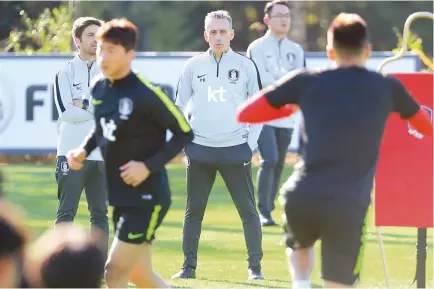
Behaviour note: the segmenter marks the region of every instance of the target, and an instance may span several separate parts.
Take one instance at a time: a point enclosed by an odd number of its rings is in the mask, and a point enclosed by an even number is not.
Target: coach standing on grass
[[[79,52],[66,66],[59,70],[55,78],[55,102],[59,114],[58,125],[58,132],[56,178],[58,186],[58,197],[59,203],[55,223],[72,222],[76,214],[83,189],[85,189],[86,196],[91,217],[91,230],[99,229],[107,234],[102,241],[104,248],[108,248],[108,235],[109,231],[107,194],[104,173],[104,167],[101,154],[99,150],[89,155],[82,169],[78,171],[70,170],[65,156],[68,151],[77,147],[87,135],[94,125],[94,116],[92,112],[92,107],[89,107],[89,100],[83,97],[87,95],[92,78],[99,72],[95,62],[97,45],[96,38],[96,33],[102,23],[99,19],[88,17],[77,18],[73,25],[72,35]]]
[[[251,43],[247,51],[247,56],[254,60],[259,70],[264,88],[271,85],[291,70],[297,69],[305,66],[305,60],[304,51],[302,47],[286,37],[290,29],[290,10],[288,4],[284,1],[276,0],[266,4],[264,11],[264,23],[270,28],[265,35]],[[260,221],[263,226],[271,226],[276,224],[271,215],[272,212],[275,208],[274,204],[279,187],[285,160],[295,124],[294,116],[285,118],[266,123],[263,128],[258,143],[258,148],[262,158],[262,164],[257,176],[258,207],[260,212]]]
[[[235,118],[236,108],[262,87],[259,74],[252,60],[233,51],[230,47],[230,42],[234,36],[231,16],[225,11],[213,11],[206,16],[204,37],[210,46],[209,50],[188,60],[183,69],[177,89],[176,103],[188,116],[195,135],[194,141],[185,148],[187,168],[187,201],[183,232],[183,242],[184,262],[182,270],[172,278],[195,278],[196,274],[198,245],[201,232],[201,225],[208,200],[218,170],[221,175],[232,198],[242,220],[248,253],[248,279],[264,279],[261,272],[262,248],[262,232],[254,196],[254,188],[251,173],[251,160],[262,126],[258,125],[251,126],[237,123]]]

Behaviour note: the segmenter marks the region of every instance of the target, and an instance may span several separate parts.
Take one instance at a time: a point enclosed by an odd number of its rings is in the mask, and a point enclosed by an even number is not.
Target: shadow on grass
[[[254,287],[263,288],[286,288],[289,286],[280,286],[267,284],[255,283],[258,282],[264,282],[262,281],[257,281],[247,282],[235,281],[221,280],[217,280],[204,278],[200,278],[198,279],[211,282],[222,283],[227,283],[241,285]],[[271,279],[267,279],[263,281],[272,281],[285,283],[290,284],[290,280]],[[315,284],[311,284],[312,289],[313,288],[322,288],[322,286]]]
[[[243,228],[236,229],[238,228],[227,228],[223,227],[211,226],[207,225],[201,229],[214,232],[227,233],[234,233],[243,234]],[[415,246],[416,246],[416,239],[412,240],[388,240],[384,240],[384,244],[389,245]],[[183,227],[181,223],[173,221],[164,221],[163,226],[174,228],[178,228]],[[283,233],[279,230],[274,231],[263,231],[263,235],[283,236]],[[367,239],[367,243],[378,243],[378,239],[376,239],[376,235],[371,234]],[[390,234],[381,234],[384,236],[393,236],[397,235],[404,239],[408,239],[412,237],[408,235]],[[433,248],[433,244],[428,242],[427,248]]]
[[[202,227],[203,232],[204,231],[208,231],[225,233],[229,233],[233,234],[236,233],[240,234],[244,234],[244,232],[242,228],[229,228],[214,226],[207,225]],[[168,221],[170,220],[164,222],[162,226],[166,227],[175,228],[182,228],[182,223],[174,221]],[[274,232],[266,230],[268,231],[263,230],[263,235],[269,235],[282,236],[282,232],[278,230]]]
[[[388,240],[383,240],[384,244],[387,245],[393,245],[408,246],[412,246],[416,247],[416,240],[412,241]],[[372,243],[379,244],[379,242],[377,238],[376,237],[374,238],[369,238],[365,241],[368,243]],[[429,243],[427,244],[427,248],[433,248],[433,244]]]

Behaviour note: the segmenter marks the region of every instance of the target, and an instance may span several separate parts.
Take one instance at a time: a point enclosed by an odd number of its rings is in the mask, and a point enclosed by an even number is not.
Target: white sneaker
[[[309,281],[304,280],[302,281],[294,281],[292,285],[292,288],[295,289],[310,289],[311,287],[311,285]]]

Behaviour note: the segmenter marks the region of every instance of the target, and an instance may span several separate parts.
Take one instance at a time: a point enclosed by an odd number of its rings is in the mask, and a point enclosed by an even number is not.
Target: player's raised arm
[[[394,111],[400,115],[402,119],[408,120],[411,126],[419,132],[425,136],[432,136],[433,132],[433,128],[430,115],[423,109],[421,107],[418,102],[414,99],[405,87],[399,80],[393,77],[389,77],[392,83],[392,88],[394,104]]]
[[[301,94],[307,80],[307,77],[302,72],[305,70],[297,70],[289,73],[275,84],[268,87],[258,92],[238,109],[237,116],[237,120],[241,122],[254,123],[260,123],[289,116],[298,109],[291,104],[298,104]]]
[[[95,128],[93,128],[86,137],[83,142],[78,148],[71,150],[66,154],[66,158],[71,169],[74,170],[79,170],[83,167],[83,163],[86,157],[90,155],[97,147],[96,135]]]
[[[80,147],[84,149],[86,153],[86,155],[88,155],[97,148],[96,133],[96,127],[94,127],[89,133],[84,140],[81,146]]]
[[[144,162],[149,171],[153,172],[161,170],[169,161],[179,154],[182,150],[194,137],[193,131],[180,110],[170,98],[161,88],[153,86],[150,82],[140,77],[142,81],[155,95],[151,104],[150,103],[151,109],[148,109],[154,119],[163,127],[170,130],[174,136],[155,154],[146,160]]]

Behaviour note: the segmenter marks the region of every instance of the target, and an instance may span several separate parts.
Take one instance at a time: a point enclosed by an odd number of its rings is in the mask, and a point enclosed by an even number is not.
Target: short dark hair
[[[276,5],[283,5],[289,8],[291,8],[290,7],[287,1],[281,0],[274,0],[274,1],[266,3],[264,10],[264,14],[270,14],[272,10],[272,8]]]
[[[92,25],[96,25],[100,27],[101,27],[102,23],[104,22],[100,20],[93,17],[80,17],[74,21],[72,29],[72,35],[74,38],[78,38],[81,40],[82,35],[85,29],[90,26]]]
[[[42,285],[47,288],[97,288],[101,287],[101,281],[104,276],[104,268],[105,258],[102,250],[93,243],[89,243],[77,248],[71,245],[67,245],[52,254],[41,266],[41,277]]]
[[[369,43],[369,33],[367,24],[365,20],[357,14],[340,13],[332,22],[329,27],[328,32],[332,38],[331,40],[334,48],[337,52],[342,54],[354,56],[360,54],[367,43]]]
[[[118,44],[124,47],[126,51],[133,50],[136,48],[136,44],[138,40],[138,30],[136,26],[131,22],[124,18],[120,18],[118,19],[114,19],[102,25],[97,34],[97,39],[105,40],[115,44]]]
[[[11,255],[17,253],[23,249],[26,242],[25,236],[19,231],[19,229],[7,220],[0,216],[0,236],[1,234],[0,243],[0,258]]]

